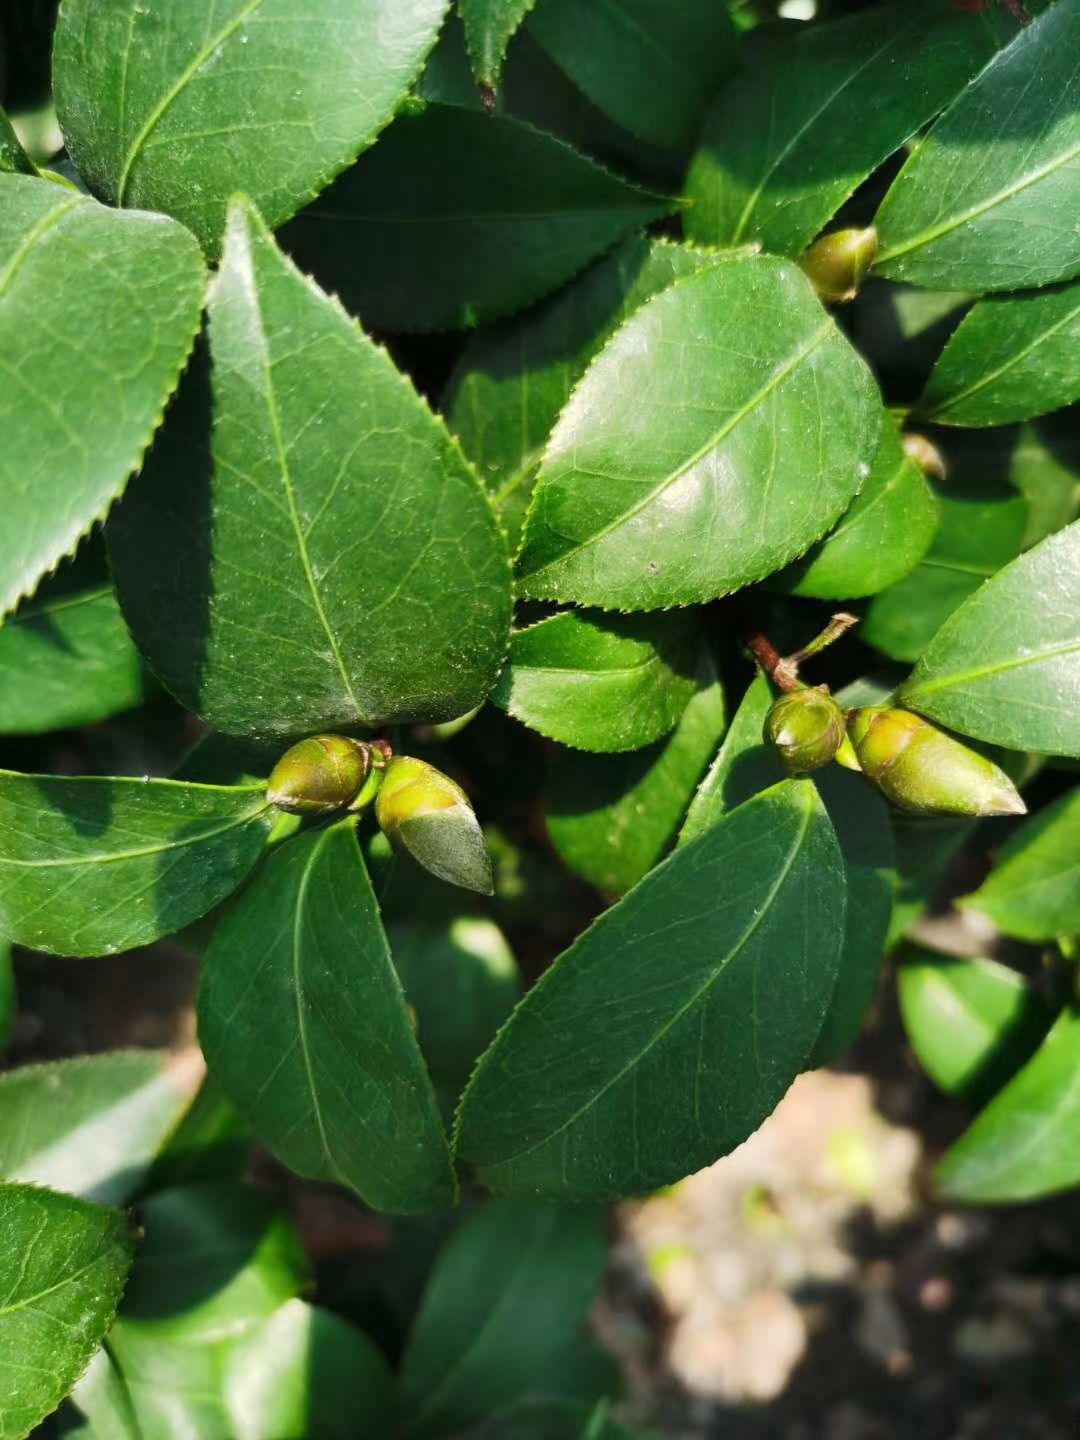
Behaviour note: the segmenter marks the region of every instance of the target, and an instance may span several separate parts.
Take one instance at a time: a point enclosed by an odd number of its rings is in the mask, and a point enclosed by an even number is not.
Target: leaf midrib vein
[[[32,860],[19,859],[8,856],[0,856],[0,868],[7,866],[22,868],[75,868],[97,864],[109,864],[133,859],[146,858],[204,842],[228,831],[248,824],[269,808],[264,799],[259,807],[212,829],[165,843],[124,851],[80,857],[67,857]]]
[[[918,698],[960,685],[1048,660],[1059,656],[1080,653],[1080,640],[1074,640],[1024,656],[1019,656],[958,672],[948,673],[936,680],[925,681],[905,689],[904,698],[908,700]]]

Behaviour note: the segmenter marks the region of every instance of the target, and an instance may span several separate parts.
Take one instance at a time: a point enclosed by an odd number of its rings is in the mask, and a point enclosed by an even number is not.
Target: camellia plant
[[[10,948],[85,959],[169,943],[202,959],[197,1038],[208,1070],[155,1051],[111,1051],[7,1069],[0,1088],[0,1438],[24,1437],[59,1406],[58,1429],[87,1437],[620,1436],[611,1366],[580,1334],[605,1258],[600,1204],[668,1185],[734,1150],[765,1120],[800,1072],[836,1060],[859,1035],[890,955],[911,1047],[934,1082],[972,1107],[971,1125],[937,1167],[939,1192],[960,1203],[1012,1202],[1080,1185],[1080,789],[1080,424],[1080,1],[818,3],[809,22],[731,0],[62,0],[54,32],[21,0],[5,16],[8,117],[0,122],[0,1020],[15,1014]],[[398,1288],[377,1307],[310,1264],[284,1206],[243,1179],[252,1140],[289,1176],[343,1190],[392,1237]],[[919,920],[949,905],[981,917],[981,953],[935,954]]]

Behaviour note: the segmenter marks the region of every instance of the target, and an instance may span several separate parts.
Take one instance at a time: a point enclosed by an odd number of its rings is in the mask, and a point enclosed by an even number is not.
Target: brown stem
[[[756,628],[751,626],[744,630],[744,642],[760,667],[768,677],[781,690],[788,693],[796,691],[802,688],[796,676],[765,634]]]

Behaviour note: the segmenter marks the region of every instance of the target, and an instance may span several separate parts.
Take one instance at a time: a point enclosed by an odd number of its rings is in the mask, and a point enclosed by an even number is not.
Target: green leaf
[[[701,634],[693,612],[664,615],[626,616],[574,610],[561,612],[513,634],[508,662],[491,699],[524,724],[559,743],[588,751],[611,753],[638,749],[672,731],[696,688]]]
[[[206,786],[154,779],[38,776],[0,770],[0,930],[18,943],[51,953],[81,956],[106,954],[147,944],[205,914],[239,885],[258,859],[277,814],[267,806],[263,789]]]
[[[617,756],[599,757],[559,748],[551,756],[547,803],[547,826],[552,845],[569,868],[606,894],[623,894],[647,874],[669,848],[697,785],[723,733],[726,718],[723,690],[710,665],[670,737],[645,749]]]
[[[464,1087],[478,1055],[486,1048],[520,996],[521,984],[517,963],[504,935],[490,919],[463,914],[439,929],[424,923],[394,925],[388,930],[393,960],[408,1001],[415,1014],[417,1040],[434,1081],[456,1097]]]
[[[938,526],[938,509],[935,498],[924,476],[903,451],[895,425],[886,418],[875,458],[866,484],[836,527],[798,562],[770,580],[770,586],[800,596],[819,599],[848,599],[883,591],[911,572],[925,556]]]
[[[736,32],[726,8],[709,0],[683,0],[676,6],[664,0],[620,0],[616,3],[581,4],[579,0],[544,0],[529,18],[529,29],[553,59],[602,112],[633,133],[657,145],[680,146],[694,140],[704,107],[722,77],[736,64]]]
[[[932,1],[872,7],[846,19],[783,32],[721,92],[706,121],[703,137],[688,176],[687,234],[702,243],[733,244],[756,239],[775,254],[798,255],[867,176],[950,101],[995,50],[1005,23],[992,13],[972,15]]]
[[[7,1043],[15,1021],[17,1005],[16,983],[12,958],[12,947],[5,938],[0,937],[0,1051]]]
[[[951,613],[1019,552],[1027,520],[1027,503],[1007,487],[990,484],[962,484],[956,480],[936,489],[938,527],[925,557],[915,569],[872,600],[860,627],[860,638],[896,661],[917,661]]]
[[[106,512],[139,462],[184,364],[198,325],[205,274],[196,242],[182,228],[158,216],[115,213],[72,190],[43,179],[0,174],[0,432],[5,437],[0,459],[0,483],[5,499],[5,520],[0,543],[0,615],[26,596]]]
[[[504,58],[510,41],[537,0],[458,0],[458,10],[461,16],[469,55],[477,83],[492,90],[497,87]]]
[[[776,698],[767,678],[758,671],[748,687],[732,719],[722,743],[691,803],[679,837],[679,844],[684,845],[712,829],[726,814],[759,792],[775,785],[784,777],[776,752],[763,741],[763,729],[766,717]]]
[[[491,1200],[462,1225],[441,1253],[411,1333],[402,1368],[400,1388],[406,1436],[444,1435],[485,1418],[536,1385],[537,1376],[577,1335],[600,1283],[606,1254],[602,1218],[590,1208],[560,1209],[531,1200]]]
[[[934,638],[901,691],[904,705],[966,735],[1018,750],[1080,756],[1080,523],[1073,523],[1012,562],[958,608]]]
[[[213,474],[205,448],[210,403],[203,369],[193,376],[188,413],[108,529],[121,605],[143,653],[178,699],[229,733],[286,736],[326,729],[451,719],[479,704],[495,681],[506,647],[511,612],[506,548],[484,492],[451,436],[390,361],[339,308],[290,266],[250,207],[238,202],[231,213],[226,253],[210,299],[214,390]]]
[[[131,639],[103,563],[98,567],[93,556],[89,565],[69,561],[0,625],[0,733],[39,733],[98,722],[138,705],[153,686]]]
[[[211,1070],[262,1142],[300,1175],[346,1184],[375,1208],[399,1214],[451,1205],[454,1183],[442,1128],[351,823],[303,833],[275,849],[245,892],[220,922],[208,953],[199,1000],[199,1036]]]
[[[973,909],[988,917],[1001,933],[1034,942],[1080,932],[1080,789],[1076,789],[1035,814],[1017,830],[1003,848],[993,871],[979,889],[958,902],[962,907]]]
[[[914,946],[905,946],[897,973],[898,998],[907,1039],[921,1067],[939,1089],[979,1106],[987,1101],[1033,1053],[1047,1029],[1049,1016],[1023,977],[1012,968],[984,958],[948,958]]]
[[[0,109],[0,173],[16,173],[28,175],[36,175],[36,168],[25,152],[7,114]],[[2,51],[0,51],[0,63],[2,63]]]
[[[1080,334],[1080,280],[1065,285],[982,300],[971,309],[952,336],[929,379],[918,409],[939,424],[966,426],[993,426],[1029,419],[1060,408],[1080,398],[1080,381],[1075,360]]]
[[[1073,0],[1051,6],[996,55],[950,107],[905,164],[882,203],[875,220],[881,242],[876,269],[888,277],[938,289],[1007,290],[1035,287],[1070,278],[1080,272],[1080,232],[1060,219],[1075,207],[1075,161],[1080,149],[1080,74],[1074,62],[1080,39],[1080,6]]]
[[[0,1304],[0,1433],[8,1440],[20,1440],[61,1402],[87,1364],[110,1326],[131,1262],[133,1244],[124,1216],[77,1199],[27,1185],[0,1185],[0,1255],[4,1256]]]
[[[776,571],[810,546],[850,503],[869,474],[882,416],[872,377],[820,305],[798,267],[769,258],[743,256],[672,284],[637,311],[595,358],[560,417],[544,456],[518,562],[522,595],[614,608],[655,609],[709,600]]]
[[[1033,1057],[995,1098],[941,1160],[936,1171],[936,1192],[948,1201],[969,1204],[1013,1203],[1066,1190],[1080,1183],[1080,1145],[1076,1144],[1080,1121],[1080,1013],[1067,1008],[1058,1019]]]
[[[166,211],[190,226],[210,253],[216,255],[229,197],[238,190],[251,194],[274,227],[289,218],[365,148],[392,118],[434,44],[448,0],[264,0],[170,0],[153,8],[132,0],[66,0],[53,49],[57,111],[71,157],[91,188],[113,204]]]
[[[452,377],[444,407],[448,421],[495,497],[505,524],[517,540],[544,445],[574,386],[605,341],[642,303],[677,279],[717,263],[715,254],[633,234],[567,286],[520,316],[470,336]]]
[[[123,1204],[139,1187],[151,1163],[189,1107],[200,1082],[203,1068],[197,1056],[173,1056],[163,1051],[115,1051],[38,1064],[0,1074],[0,1179],[31,1182],[111,1206]]]
[[[207,1180],[241,1180],[246,1172],[250,1148],[250,1136],[247,1128],[215,1079],[207,1073],[200,1089],[167,1143],[156,1156],[150,1170],[145,1188],[152,1191]]]
[[[283,238],[301,266],[338,294],[367,326],[391,330],[424,331],[470,327],[520,310],[561,285],[632,229],[671,212],[674,202],[622,180],[551,135],[508,117],[435,104],[416,114],[401,114],[379,144],[290,225]]]
[[[765,792],[726,817],[694,843],[682,847],[590,927],[529,992],[478,1066],[458,1112],[457,1152],[488,1187],[578,1199],[623,1196],[667,1184],[731,1151],[760,1124],[804,1065],[821,1026],[835,983],[843,938],[844,880],[841,857],[826,812],[810,782],[792,781]]]

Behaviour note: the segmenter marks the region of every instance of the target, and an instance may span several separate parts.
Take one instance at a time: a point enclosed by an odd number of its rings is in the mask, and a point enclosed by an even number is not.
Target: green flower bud
[[[840,302],[854,299],[876,256],[878,244],[877,232],[872,227],[864,229],[853,228],[836,231],[818,238],[801,256],[799,264],[810,280],[821,299],[828,302]]]
[[[823,766],[833,760],[846,737],[843,713],[824,687],[803,689],[785,694],[773,705],[766,718],[764,726],[764,738],[775,747],[784,769],[791,774],[807,773]]]
[[[398,755],[391,760],[375,801],[376,818],[382,830],[395,846],[408,852],[417,863],[439,878],[485,895],[494,893],[491,865],[481,829],[465,792],[448,777],[420,759]]]
[[[323,815],[351,805],[364,787],[372,768],[372,747],[362,742],[331,734],[308,738],[294,745],[279,759],[268,779],[267,796],[270,803],[287,812],[302,815]]]
[[[983,816],[1026,813],[1026,806],[1008,776],[998,766],[914,713],[895,708],[868,707],[850,711],[847,718],[848,728],[862,770],[895,805],[914,813]]]

